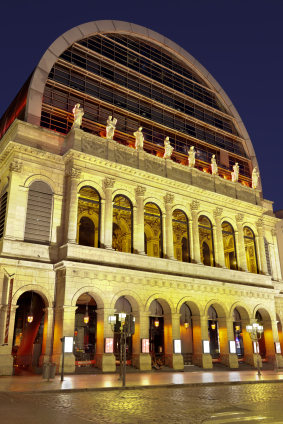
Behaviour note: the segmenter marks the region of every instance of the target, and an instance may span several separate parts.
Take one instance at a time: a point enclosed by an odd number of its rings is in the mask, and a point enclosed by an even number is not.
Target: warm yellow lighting
[[[185,329],[188,329],[189,327],[189,323],[187,322],[184,323]]]
[[[214,323],[211,324],[211,329],[215,330],[216,326],[216,324]]]
[[[34,322],[33,321],[33,315],[29,315],[27,318],[27,321],[30,323]]]
[[[236,331],[240,331],[240,326],[238,325],[236,325],[235,328]]]
[[[154,323],[155,327],[159,327],[159,321],[157,317],[156,316]]]
[[[84,317],[84,323],[86,323],[86,325],[89,321],[89,317],[87,311]]]

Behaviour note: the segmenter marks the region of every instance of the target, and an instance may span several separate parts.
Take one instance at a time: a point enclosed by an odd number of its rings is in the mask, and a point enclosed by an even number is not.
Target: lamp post
[[[135,333],[135,318],[131,314],[127,314],[123,312],[118,315],[118,323],[117,321],[117,315],[109,316],[108,321],[111,326],[112,332],[120,335],[120,374],[119,379],[123,379],[123,388],[126,384],[126,339]],[[122,355],[123,357],[123,374],[122,371]],[[120,321],[120,327],[117,325]],[[123,350],[123,355],[121,354]]]
[[[257,323],[253,323],[252,325],[247,325],[246,327],[246,331],[248,332],[251,339],[255,344],[256,342],[256,352],[258,355],[259,351],[259,347],[258,342],[262,335],[263,331],[263,326]],[[261,375],[260,370],[260,362],[258,357],[257,356],[257,361],[258,375]]]

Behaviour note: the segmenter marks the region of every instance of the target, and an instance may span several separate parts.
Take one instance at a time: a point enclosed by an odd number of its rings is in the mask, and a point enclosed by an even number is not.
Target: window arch
[[[244,233],[244,240],[246,256],[247,264],[248,271],[249,271],[253,273],[258,273],[257,257],[256,254],[255,237],[253,231],[248,227],[244,227],[243,231]]]
[[[80,189],[79,193],[78,206],[78,213],[77,244],[92,247],[100,247],[100,197],[97,191],[93,187],[85,186]]]
[[[130,200],[126,196],[122,195],[116,195],[114,199],[113,210],[113,228],[112,245],[113,249],[121,252],[132,253],[133,249],[133,242],[132,231],[133,227],[132,222],[132,204]]]
[[[188,219],[185,213],[181,210],[175,209],[172,215],[173,234],[174,240],[174,255],[177,260],[184,262],[190,262],[189,251],[189,238],[188,223]]]
[[[1,192],[0,199],[0,239],[2,238],[4,234],[4,230],[6,217],[7,204],[8,196],[8,184],[6,184],[3,188]]]
[[[211,266],[215,266],[214,253],[213,234],[212,229],[212,225],[210,221],[207,217],[203,216],[200,216],[198,221],[199,223],[199,236],[200,248],[201,260],[204,265]]]
[[[53,193],[49,185],[42,181],[36,181],[31,184],[29,188],[27,208],[26,218],[25,233],[24,239],[27,241],[42,243],[49,243],[50,239],[50,234],[51,220],[53,201]]]
[[[145,205],[144,210],[144,227],[146,236],[145,239],[147,243],[145,247],[145,251],[148,256],[157,257],[163,257],[162,246],[163,246],[162,227],[162,214],[160,208],[155,204],[150,202]]]
[[[235,235],[233,227],[227,222],[223,222],[222,225],[222,233],[223,243],[225,262],[225,266],[229,269],[236,270],[238,269],[237,260],[236,250]]]

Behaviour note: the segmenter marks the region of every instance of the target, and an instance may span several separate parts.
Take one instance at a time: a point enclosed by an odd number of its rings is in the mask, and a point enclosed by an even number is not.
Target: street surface
[[[262,384],[249,384],[232,386],[226,385],[211,387],[157,388],[126,390],[92,391],[83,391],[71,393],[17,393],[0,393],[0,423],[7,424],[83,424],[91,423],[108,424],[160,424],[207,424],[254,423],[283,424],[283,383],[264,383]]]

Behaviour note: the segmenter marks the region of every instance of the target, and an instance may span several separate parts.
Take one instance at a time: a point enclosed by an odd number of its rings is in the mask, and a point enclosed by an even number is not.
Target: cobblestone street
[[[268,384],[254,384],[230,386],[173,388],[152,388],[148,389],[97,391],[90,392],[60,393],[4,393],[0,395],[0,410],[1,422],[12,424],[32,424],[37,423],[46,424],[50,423],[71,424],[75,423],[126,424],[160,423],[187,424],[212,423],[216,424],[240,422],[283,423],[283,402],[282,383],[270,383]]]

